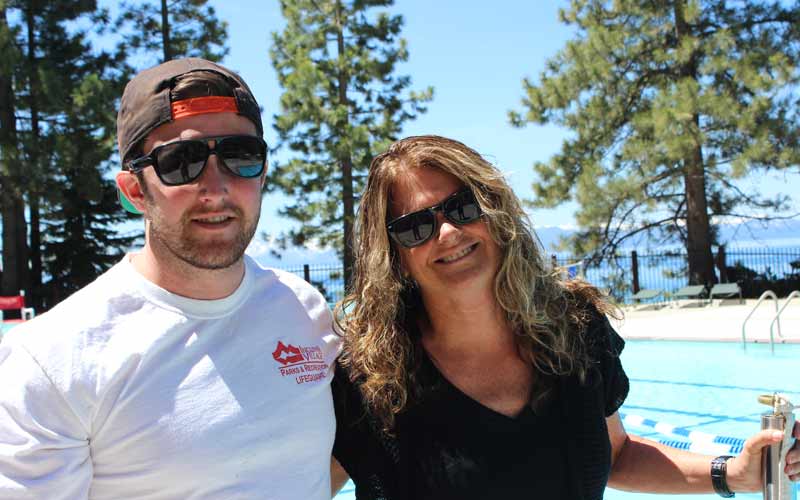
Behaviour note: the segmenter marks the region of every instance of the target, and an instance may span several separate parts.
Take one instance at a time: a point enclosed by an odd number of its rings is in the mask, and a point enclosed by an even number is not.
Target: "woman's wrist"
[[[724,455],[714,458],[711,462],[710,472],[712,485],[715,492],[720,496],[724,498],[731,498],[735,496],[734,490],[731,486],[728,481],[727,469],[728,461],[735,457],[728,455]]]

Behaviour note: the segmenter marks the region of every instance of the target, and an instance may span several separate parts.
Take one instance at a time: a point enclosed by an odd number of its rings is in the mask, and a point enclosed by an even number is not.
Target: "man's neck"
[[[193,266],[175,257],[167,258],[156,256],[150,247],[146,245],[141,252],[129,255],[134,268],[149,281],[166,290],[177,295],[194,299],[209,300],[220,299],[231,295],[239,286],[244,276],[245,266],[243,258],[238,260],[234,265],[221,269],[204,269]]]

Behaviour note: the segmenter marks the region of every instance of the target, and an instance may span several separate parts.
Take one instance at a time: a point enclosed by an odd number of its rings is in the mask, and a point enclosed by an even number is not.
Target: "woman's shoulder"
[[[618,357],[624,348],[625,344],[624,339],[616,332],[607,315],[596,307],[592,306],[587,306],[586,315],[586,320],[583,328],[582,335],[587,347],[587,352],[591,359],[596,361],[600,358],[606,356]]]

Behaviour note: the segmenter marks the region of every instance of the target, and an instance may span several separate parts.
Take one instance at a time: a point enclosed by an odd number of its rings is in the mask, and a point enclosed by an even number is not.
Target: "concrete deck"
[[[737,299],[727,299],[722,301],[715,300],[713,305],[698,306],[697,303],[684,302],[685,307],[677,307],[673,304],[653,310],[637,310],[631,307],[623,309],[625,317],[621,322],[611,320],[620,335],[627,339],[656,340],[682,340],[742,342],[742,324],[753,309],[757,301],[753,299],[746,300],[744,305],[739,304]],[[744,326],[747,342],[769,343],[770,333],[770,325],[776,314],[775,301],[768,299],[761,303]],[[780,315],[780,323],[782,338],[778,336],[777,323],[773,329],[775,343],[800,343],[800,298],[794,298]],[[782,308],[786,302],[782,297],[778,302],[778,308]]]

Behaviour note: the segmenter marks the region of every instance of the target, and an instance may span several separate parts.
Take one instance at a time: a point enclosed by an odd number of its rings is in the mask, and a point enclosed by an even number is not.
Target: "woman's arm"
[[[344,469],[334,457],[331,457],[331,486],[332,492],[331,496],[335,497],[350,477]]]
[[[612,450],[612,465],[609,486],[616,489],[657,493],[700,493],[713,491],[710,475],[710,463],[714,456],[706,456],[672,448],[644,438],[627,434],[617,412],[606,419]],[[759,432],[747,440],[740,455],[727,462],[727,483],[731,491],[738,492],[759,491],[761,487],[761,448],[780,441],[782,433],[767,430]],[[800,467],[800,451],[797,442],[787,458],[787,471],[797,481]],[[795,436],[800,437],[800,425],[795,425]]]

